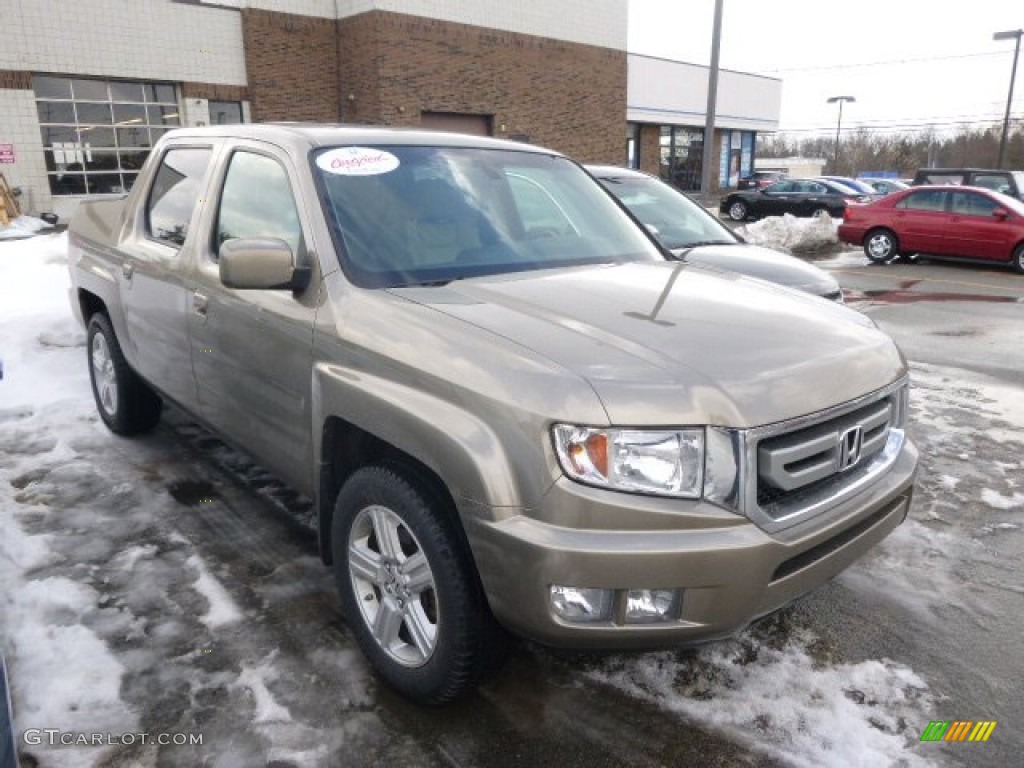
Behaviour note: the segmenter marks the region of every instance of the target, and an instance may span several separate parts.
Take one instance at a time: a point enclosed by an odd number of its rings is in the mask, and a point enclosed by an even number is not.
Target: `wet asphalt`
[[[100,545],[85,516],[77,527],[67,521],[88,498],[61,495],[58,471],[21,479],[26,504],[48,499],[30,521],[32,532],[49,533],[69,564],[64,575],[89,580],[90,568],[136,546],[151,548],[135,578],[164,584],[160,605],[143,605],[128,581],[93,580],[102,599],[95,615],[84,619],[127,664],[121,696],[140,716],[142,729],[203,731],[204,746],[121,750],[103,766],[488,766],[774,766],[792,763],[758,747],[758,734],[739,735],[594,682],[588,674],[600,658],[553,653],[521,642],[499,674],[470,697],[442,709],[417,707],[380,685],[363,660],[340,612],[332,575],[318,561],[309,504],[172,410],[153,436],[141,441],[118,440],[99,433],[75,446],[98,487],[138,480],[167,492],[160,516],[138,511],[138,489],[102,502],[110,524]],[[1021,507],[998,510],[981,501],[986,491],[1009,497],[1021,491],[1023,437],[1002,422],[991,392],[1024,402],[1024,277],[1003,270],[924,263],[873,266],[851,251],[818,263],[838,277],[852,306],[865,312],[897,339],[911,363],[920,367],[913,433],[924,454],[911,520],[922,534],[922,547],[893,548],[887,557],[918,556],[921,562],[891,563],[881,556],[850,577],[842,576],[752,630],[760,642],[784,644],[805,629],[817,635],[818,664],[843,665],[886,657],[913,670],[929,684],[936,720],[989,719],[1000,722],[989,744],[926,744],[913,752],[924,763],[981,766],[1020,765],[1024,739],[1024,591]],[[243,612],[246,620],[214,631],[200,621],[202,601],[183,579],[191,553],[198,553]],[[289,723],[261,722],[257,677],[292,717]],[[103,611],[115,605],[159,628],[139,636],[110,621]],[[961,378],[960,371],[991,377],[995,390]],[[928,722],[906,722],[899,726],[911,742]],[[25,752],[22,766],[49,764]],[[885,579],[871,580],[873,562]]]

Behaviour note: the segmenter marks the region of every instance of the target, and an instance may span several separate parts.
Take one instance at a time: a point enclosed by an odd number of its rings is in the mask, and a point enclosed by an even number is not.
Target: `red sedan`
[[[983,188],[956,186],[919,186],[892,194],[866,205],[851,204],[847,206],[843,223],[838,227],[838,236],[843,242],[863,246],[866,255],[872,262],[885,263],[901,255],[909,256],[918,253],[953,259],[980,260],[1008,263],[1018,272],[1024,273],[1024,202]]]

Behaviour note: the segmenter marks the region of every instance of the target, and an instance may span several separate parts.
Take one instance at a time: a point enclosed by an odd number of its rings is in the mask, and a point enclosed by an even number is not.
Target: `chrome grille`
[[[903,445],[907,385],[905,380],[872,394],[821,413],[770,426],[745,431],[740,440],[747,461],[741,512],[767,531],[778,530],[825,509],[858,492],[891,466]]]
[[[867,460],[883,448],[887,439],[894,407],[886,400],[882,400],[852,413],[802,430],[761,441],[758,446],[758,502],[763,494],[778,499],[778,492],[791,492],[849,470]]]

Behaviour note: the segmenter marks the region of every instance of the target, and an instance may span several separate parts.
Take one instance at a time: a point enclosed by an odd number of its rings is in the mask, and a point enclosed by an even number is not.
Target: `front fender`
[[[516,481],[515,463],[494,429],[475,414],[437,395],[358,370],[333,363],[320,362],[314,366],[312,388],[314,423],[314,458],[318,467],[330,457],[323,457],[323,432],[319,427],[329,416],[337,416],[410,456],[426,466],[440,478],[456,501],[477,508],[522,508],[522,502]]]

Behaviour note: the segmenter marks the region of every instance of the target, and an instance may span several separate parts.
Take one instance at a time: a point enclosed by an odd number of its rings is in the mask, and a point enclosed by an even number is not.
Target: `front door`
[[[948,253],[952,255],[1005,261],[1009,258],[1013,243],[1011,239],[1012,231],[1006,217],[998,218],[992,214],[1000,206],[994,199],[978,192],[964,190],[951,193],[950,219],[945,236]]]
[[[289,245],[298,263],[307,263],[305,228],[293,186],[294,172],[285,153],[272,146],[247,141],[234,148],[227,160],[211,220],[212,238],[201,244],[189,304],[193,364],[199,386],[200,408],[205,419],[218,430],[245,447],[286,480],[301,488],[308,488],[312,470],[311,427],[312,334],[319,279],[314,276],[304,290],[234,290],[220,283],[218,259],[220,244],[233,238],[268,237],[279,238]]]

